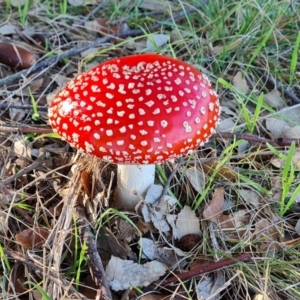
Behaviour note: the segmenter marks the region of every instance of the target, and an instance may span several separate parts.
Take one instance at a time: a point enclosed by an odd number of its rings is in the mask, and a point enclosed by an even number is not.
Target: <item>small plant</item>
[[[284,162],[284,165],[281,173],[281,177],[282,191],[281,200],[279,206],[279,213],[281,217],[285,215],[291,208],[300,192],[300,187],[299,183],[293,191],[293,185],[295,181],[296,176],[296,172],[295,167],[293,161],[293,157],[295,153],[295,142],[293,142],[290,147],[286,156],[280,152],[272,146],[268,144],[269,149]]]

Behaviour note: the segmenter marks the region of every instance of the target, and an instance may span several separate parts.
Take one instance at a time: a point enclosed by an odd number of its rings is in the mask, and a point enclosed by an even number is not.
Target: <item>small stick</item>
[[[53,130],[50,128],[42,128],[38,127],[22,126],[19,127],[15,126],[0,126],[0,132],[5,133],[29,133],[44,134],[53,133]]]
[[[19,172],[4,180],[2,182],[3,185],[7,185],[11,183],[24,175],[30,172],[34,169],[38,167],[44,160],[47,154],[47,153],[42,147],[39,152],[40,152],[38,158],[30,165],[23,169]]]
[[[221,261],[213,262],[211,263],[192,270],[184,273],[178,274],[162,281],[157,281],[154,283],[160,286],[166,286],[166,285],[180,281],[184,281],[192,278],[193,277],[201,275],[207,273],[219,270],[226,267],[232,266],[239,262],[252,262],[252,258],[250,254],[246,253],[245,253],[238,256],[230,258],[219,260]]]
[[[87,219],[85,209],[82,205],[78,204],[80,205],[75,206],[75,213],[77,218],[78,228],[82,241],[82,243],[86,243],[87,249],[87,254],[90,271],[94,281],[98,288],[96,300],[106,300],[112,299],[109,286],[104,269],[101,258],[99,254],[95,240],[95,237],[91,231],[91,227]]]

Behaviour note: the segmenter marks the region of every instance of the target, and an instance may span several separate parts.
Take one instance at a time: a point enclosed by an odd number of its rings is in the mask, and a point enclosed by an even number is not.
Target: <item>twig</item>
[[[292,91],[285,87],[279,81],[274,78],[269,74],[267,74],[257,69],[255,69],[255,72],[275,88],[280,92],[282,91],[286,97],[290,98],[293,102],[299,104],[300,102],[300,100]]]
[[[116,38],[123,38],[134,37],[139,36],[145,34],[144,30],[140,29],[136,29],[134,30],[130,30],[126,32],[119,34],[115,36],[108,36],[96,39],[94,42],[88,43],[78,47],[73,48],[69,50],[34,65],[30,68],[19,72],[0,80],[0,87],[12,84],[16,81],[27,77],[40,70],[48,67],[55,64],[61,60],[75,56],[84,51],[88,49],[93,47],[97,47]],[[200,4],[175,14],[171,17],[163,21],[165,23],[173,21],[178,21],[195,10],[200,7],[208,1],[206,0]],[[152,31],[159,29],[162,25],[160,24],[163,22],[158,22],[149,27],[149,30]]]
[[[44,134],[53,133],[53,130],[50,128],[42,128],[38,127],[22,126],[18,127],[14,126],[15,127],[9,126],[0,126],[0,133],[29,133]]]
[[[40,151],[40,154],[38,158],[30,165],[25,168],[19,172],[4,180],[1,182],[5,185],[7,185],[9,184],[26,174],[30,172],[39,166],[44,160],[46,156],[47,152],[42,148],[38,151]]]
[[[87,254],[90,271],[94,281],[98,288],[99,288],[96,299],[107,300],[112,298],[102,262],[97,247],[94,236],[91,230],[91,228],[86,216],[85,208],[81,205],[77,205],[75,208],[76,218],[77,216],[78,229],[83,243],[85,243],[87,247]]]
[[[296,146],[300,147],[300,139],[283,138],[273,139],[267,139],[256,135],[248,134],[241,134],[225,132],[217,132],[212,135],[211,138],[215,138],[232,139],[234,138],[238,140],[245,140],[253,144],[256,143],[260,144],[264,144],[268,143],[273,145],[284,146],[290,146],[294,141],[296,145]]]
[[[33,106],[31,105],[23,105],[11,104],[8,102],[4,103],[1,103],[0,105],[0,109],[6,109],[10,108],[23,109],[23,110],[28,109],[33,109]],[[48,107],[46,106],[38,106],[36,107],[38,111],[47,111],[48,109]]]
[[[36,265],[28,259],[28,258],[17,252],[3,248],[5,254],[9,257],[13,259],[21,262],[36,273],[39,277],[43,278],[44,274],[44,269]],[[71,286],[66,280],[62,279],[59,278],[50,272],[47,275],[51,281],[55,282],[57,285],[62,286],[71,294],[76,295],[79,299],[88,300],[88,298],[76,291],[77,290]]]
[[[206,265],[200,267],[184,273],[178,274],[167,279],[161,281],[157,281],[154,283],[160,286],[166,286],[166,285],[180,281],[184,281],[203,274],[219,270],[226,267],[232,266],[239,262],[252,262],[252,258],[250,254],[246,253],[235,257],[225,259],[215,262],[210,263]]]

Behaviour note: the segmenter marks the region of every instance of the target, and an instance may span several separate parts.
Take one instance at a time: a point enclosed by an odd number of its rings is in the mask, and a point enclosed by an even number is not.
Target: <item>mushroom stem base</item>
[[[120,209],[133,210],[139,201],[140,197],[144,197],[147,191],[152,184],[154,184],[155,170],[155,164],[147,165],[122,165],[118,164],[117,183],[117,187],[115,193],[115,204],[116,208]]]

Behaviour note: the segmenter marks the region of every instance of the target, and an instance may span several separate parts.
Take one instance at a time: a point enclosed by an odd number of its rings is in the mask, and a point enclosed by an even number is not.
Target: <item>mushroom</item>
[[[214,131],[218,123],[220,112],[219,100],[207,77],[194,67],[187,63],[173,58],[156,54],[141,54],[109,60],[74,78],[61,90],[56,94],[49,108],[49,121],[54,131],[74,147],[82,151],[95,156],[118,164],[118,181],[115,197],[119,208],[132,210],[139,200],[139,196],[144,196],[149,187],[154,183],[155,165],[189,153],[205,143]]]

